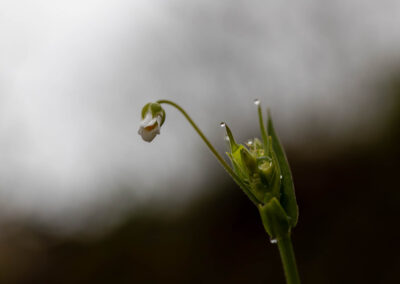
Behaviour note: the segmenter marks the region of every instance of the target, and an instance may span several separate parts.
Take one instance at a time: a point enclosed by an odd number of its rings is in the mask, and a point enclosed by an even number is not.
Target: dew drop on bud
[[[271,238],[270,241],[271,244],[275,244],[279,241],[277,239]]]
[[[254,104],[258,106],[260,104],[260,100],[259,99],[255,99],[253,102],[254,102]]]
[[[224,128],[226,125],[226,123],[225,122],[221,122],[220,125],[220,127]]]

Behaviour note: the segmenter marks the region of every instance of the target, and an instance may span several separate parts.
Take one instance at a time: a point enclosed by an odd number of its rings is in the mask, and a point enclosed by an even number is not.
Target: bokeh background
[[[96,1],[4,0],[0,2],[0,283],[285,283],[276,246],[270,243],[264,232],[256,209],[227,175],[196,134],[177,111],[166,106],[167,118],[159,136],[149,145],[137,135],[140,110],[145,103],[159,99],[169,99],[183,105],[222,154],[226,148],[220,122],[226,120],[240,143],[259,135],[254,99],[259,97],[264,107],[270,107],[292,167],[301,219],[292,236],[303,283],[399,283],[400,252],[398,222],[400,215],[399,157],[400,125],[400,2],[396,0],[366,1],[357,0],[321,1],[314,0],[286,1],[136,0]]]

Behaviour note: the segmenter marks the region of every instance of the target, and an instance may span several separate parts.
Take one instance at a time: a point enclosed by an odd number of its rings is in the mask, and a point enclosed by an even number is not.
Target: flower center
[[[152,125],[147,126],[146,125],[145,130],[150,131],[154,129],[154,127],[155,129],[158,123],[157,122]]]

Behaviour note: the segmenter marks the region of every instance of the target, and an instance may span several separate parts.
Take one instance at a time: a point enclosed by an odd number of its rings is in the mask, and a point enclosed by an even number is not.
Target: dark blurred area
[[[0,244],[0,283],[24,283],[284,283],[277,247],[269,242],[263,229],[256,209],[235,184],[221,182],[221,178],[210,173],[211,179],[207,182],[208,192],[176,211],[154,208],[151,203],[143,205],[142,210],[135,210],[117,225],[98,234],[81,232],[61,236],[33,223],[19,222],[3,223],[1,227]],[[400,214],[399,168],[400,118],[400,81],[398,77],[381,84],[382,98],[393,100],[392,112],[387,113],[387,125],[381,126],[376,137],[360,141],[357,132],[344,139],[328,141],[315,132],[315,146],[320,140],[325,142],[324,149],[314,152],[312,148],[287,150],[293,172],[300,211],[300,221],[293,233],[294,246],[303,283],[398,283],[400,279],[397,270],[400,266],[400,252],[398,222]]]

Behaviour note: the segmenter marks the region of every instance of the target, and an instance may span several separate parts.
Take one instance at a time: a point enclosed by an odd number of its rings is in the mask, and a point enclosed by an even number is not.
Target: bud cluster
[[[268,116],[268,125],[267,130],[264,125],[259,101],[257,104],[259,113],[262,141],[256,138],[249,140],[245,145],[236,143],[229,127],[224,123],[229,141],[230,150],[227,154],[231,160],[233,171],[237,176],[238,182],[245,191],[250,193],[258,203],[257,206],[260,212],[266,230],[272,238],[276,238],[288,232],[296,225],[298,217],[298,212],[291,172],[283,149],[273,127],[271,117]]]
[[[273,197],[279,198],[281,182],[281,177],[279,164],[275,155],[271,147],[273,143],[269,143],[270,149],[264,149],[262,142],[257,138],[247,141],[246,146],[236,144],[231,134],[229,138],[231,151],[231,152],[227,154],[231,160],[234,171],[245,185],[248,186],[249,191],[253,194],[260,203],[266,203]]]

